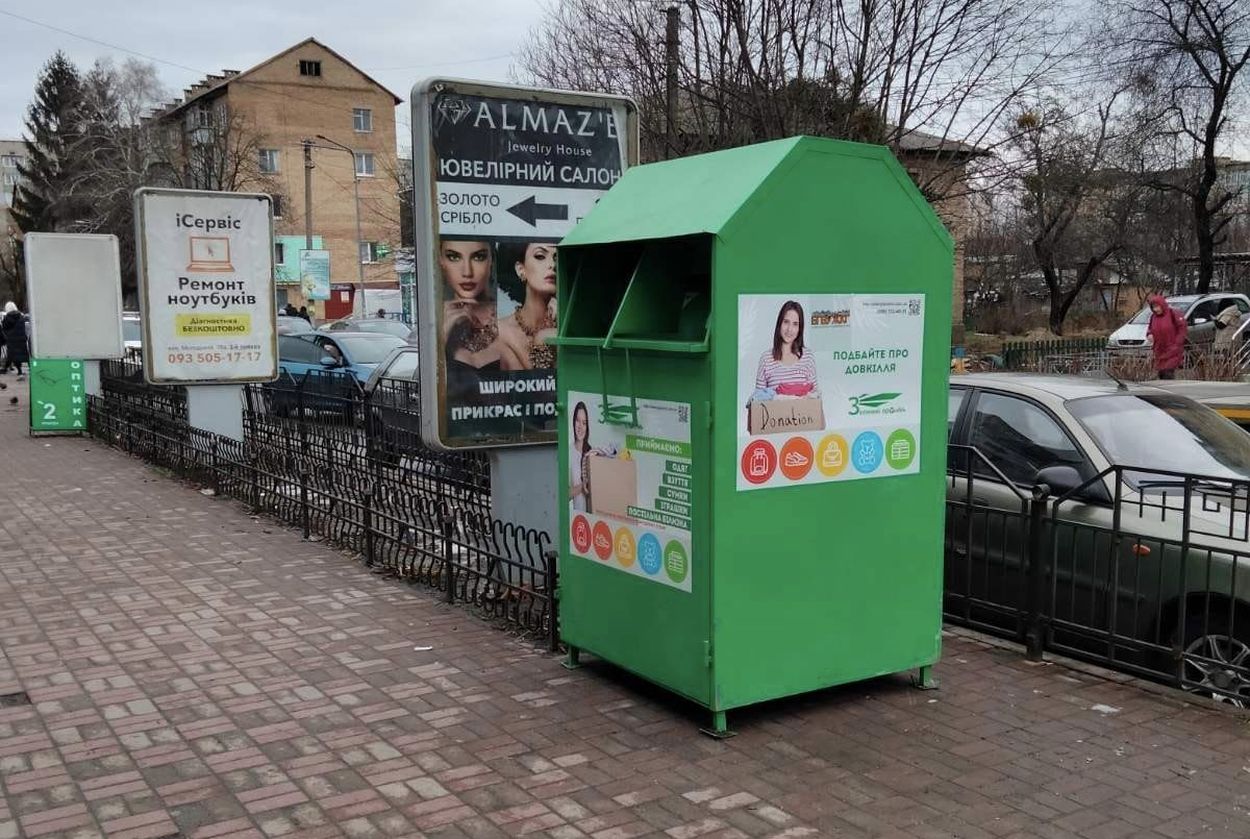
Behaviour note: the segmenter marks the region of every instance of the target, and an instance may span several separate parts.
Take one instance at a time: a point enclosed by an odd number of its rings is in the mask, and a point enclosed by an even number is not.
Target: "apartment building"
[[[402,100],[342,56],[311,37],[245,71],[224,70],[187,89],[182,98],[163,107],[152,118],[162,125],[175,152],[170,163],[180,169],[180,181],[195,188],[269,192],[275,199],[275,274],[278,304],[308,305],[321,318],[343,317],[370,290],[399,288],[392,254],[400,247],[400,210],[394,109]],[[310,232],[313,248],[330,251],[332,293],[329,301],[305,301],[299,282],[299,252],[304,249]],[[311,164],[310,215],[305,213],[305,144]],[[353,193],[358,181],[359,207]]]
[[[19,179],[18,166],[25,160],[26,152],[24,141],[0,139],[0,236],[6,235],[13,226],[9,212],[13,202],[14,192]]]

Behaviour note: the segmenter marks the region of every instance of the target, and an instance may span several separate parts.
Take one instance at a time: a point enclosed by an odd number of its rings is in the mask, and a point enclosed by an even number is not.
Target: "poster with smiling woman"
[[[746,490],[914,473],[919,470],[920,389],[924,294],[777,295],[763,294],[739,296],[738,398],[740,406],[737,489]]]

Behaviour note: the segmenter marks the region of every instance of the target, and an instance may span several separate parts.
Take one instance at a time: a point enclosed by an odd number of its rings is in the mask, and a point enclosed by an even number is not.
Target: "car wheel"
[[[1227,612],[1212,614],[1205,620],[1203,614],[1190,615],[1186,621],[1185,639],[1180,666],[1185,689],[1240,708],[1250,708],[1250,621],[1239,610],[1233,622]]]

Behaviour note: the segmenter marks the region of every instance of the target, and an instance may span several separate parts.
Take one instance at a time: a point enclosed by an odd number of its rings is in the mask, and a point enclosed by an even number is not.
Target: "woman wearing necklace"
[[[494,298],[490,292],[490,282],[493,266],[491,244],[481,241],[444,240],[440,242],[439,265],[448,294],[444,303],[442,336],[449,367],[454,362],[477,370],[497,367],[500,359],[497,343],[498,331]]]
[[[555,348],[546,344],[546,339],[556,335],[555,299],[557,246],[553,243],[533,242],[525,244],[515,257],[512,267],[516,280],[512,280],[506,268],[501,271],[499,283],[519,305],[514,312],[498,321],[500,364],[502,370],[550,369],[555,367]]]

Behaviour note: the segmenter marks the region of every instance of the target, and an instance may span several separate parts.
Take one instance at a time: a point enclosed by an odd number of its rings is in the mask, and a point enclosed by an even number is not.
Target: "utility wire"
[[[37,26],[118,51],[134,55],[150,61],[174,67],[194,73],[203,74],[203,71],[144,53],[87,36],[37,20],[20,15],[4,9],[0,9],[0,14]]]

